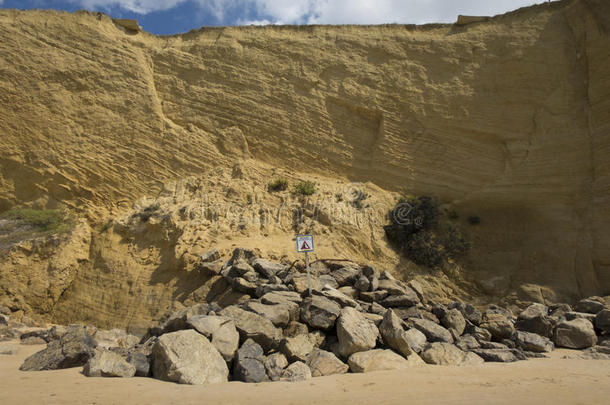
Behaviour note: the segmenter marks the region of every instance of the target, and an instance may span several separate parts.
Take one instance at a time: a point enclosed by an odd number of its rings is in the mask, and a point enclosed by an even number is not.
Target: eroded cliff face
[[[165,282],[154,297],[163,297],[158,309],[152,297],[148,308],[121,318],[120,306],[129,302],[129,294],[145,294],[161,258],[141,267],[129,261],[97,259],[106,256],[131,258],[143,254],[148,245],[135,243],[131,251],[128,237],[96,235],[101,222],[119,217],[144,195],[156,196],[164,184],[219,168],[241,167],[251,171],[245,177],[263,191],[275,167],[297,177],[315,176],[321,184],[334,185],[340,194],[349,181],[369,182],[385,189],[370,191],[384,207],[391,207],[395,192],[438,195],[444,202],[464,215],[481,216],[481,225],[466,230],[475,246],[462,264],[457,283],[464,280],[464,292],[508,301],[569,299],[610,292],[610,5],[601,0],[568,0],[524,9],[475,24],[414,26],[213,27],[168,38],[126,31],[103,14],[0,10],[0,212],[18,204],[70,207],[86,216],[95,229],[88,257],[74,280],[48,312],[64,319],[78,306],[78,317],[124,324],[141,315],[153,319],[178,296],[169,265]],[[409,265],[399,259],[376,230],[333,226],[327,235],[329,255],[342,256],[350,245],[360,248],[348,252],[359,259],[381,263],[401,275]],[[137,273],[143,290],[134,291],[120,283],[111,291],[118,301],[103,298],[103,268],[111,275],[131,268],[146,268]],[[201,240],[229,248],[234,230]],[[275,252],[276,257],[289,254],[290,243]],[[294,230],[285,229],[274,236],[288,238]],[[87,305],[73,297],[96,296]],[[265,232],[251,233],[264,246]],[[247,191],[236,186],[248,208]],[[2,265],[14,273],[10,260]]]

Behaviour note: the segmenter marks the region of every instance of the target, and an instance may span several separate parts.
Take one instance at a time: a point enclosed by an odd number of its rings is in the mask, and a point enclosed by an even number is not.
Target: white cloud
[[[361,24],[406,23],[454,22],[458,14],[473,15],[494,15],[537,3],[543,2],[544,0],[409,0],[68,0],[88,8],[101,8],[118,7],[141,14],[157,11],[167,10],[186,2],[196,2],[202,10],[212,14],[220,24],[274,23],[297,24]]]
[[[69,2],[77,4],[87,9],[108,9],[112,7],[119,7],[125,10],[141,14],[147,14],[154,11],[162,11],[171,9],[178,5],[184,3],[189,0],[68,0]]]

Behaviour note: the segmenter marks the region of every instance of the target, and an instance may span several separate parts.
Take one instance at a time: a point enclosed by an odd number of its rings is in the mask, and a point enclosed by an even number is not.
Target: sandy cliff
[[[610,69],[610,5],[602,0],[568,0],[523,9],[482,22],[464,25],[255,27],[204,28],[182,35],[162,37],[126,30],[106,16],[90,13],[0,10],[0,212],[24,203],[44,207],[67,206],[87,219],[94,231],[81,230],[79,236],[77,259],[61,264],[71,277],[64,278],[58,293],[38,270],[34,271],[43,282],[27,285],[31,262],[47,264],[37,251],[14,251],[1,258],[0,296],[7,300],[20,299],[27,309],[63,320],[76,318],[121,325],[157,318],[181,292],[180,285],[204,284],[179,274],[190,269],[184,256],[216,245],[229,251],[233,245],[255,240],[264,254],[291,257],[293,227],[238,229],[228,218],[215,234],[186,220],[161,224],[162,234],[156,239],[129,226],[132,204],[144,196],[169,198],[168,187],[194,175],[201,186],[219,193],[213,201],[231,202],[248,211],[252,200],[277,209],[284,202],[265,195],[265,183],[279,172],[295,178],[315,177],[328,197],[344,191],[349,182],[368,182],[375,207],[390,208],[398,192],[435,195],[464,215],[479,214],[482,224],[466,229],[475,246],[446,292],[525,300],[557,300],[610,292]],[[413,269],[387,246],[380,229],[370,226],[382,215],[364,226],[317,219],[318,226],[327,230],[324,254],[377,262],[398,273],[426,274],[426,269]],[[188,194],[162,201],[163,211],[174,216],[197,193],[190,188]],[[121,226],[99,231],[109,218]]]

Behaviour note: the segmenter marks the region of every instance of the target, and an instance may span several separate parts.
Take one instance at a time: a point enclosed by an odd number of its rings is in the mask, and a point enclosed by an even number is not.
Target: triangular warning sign
[[[308,241],[303,241],[301,248],[301,250],[307,250],[311,249],[308,243],[306,242]]]

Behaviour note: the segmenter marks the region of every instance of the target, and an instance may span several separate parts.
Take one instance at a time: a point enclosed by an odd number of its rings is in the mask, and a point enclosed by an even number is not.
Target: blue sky
[[[82,9],[105,12],[113,17],[137,19],[144,30],[157,34],[170,34],[186,32],[202,26],[264,24],[380,24],[384,23],[419,24],[435,22],[454,22],[458,14],[475,15],[495,15],[521,7],[543,2],[543,0],[289,0],[0,0],[0,7],[21,9],[46,8],[71,11]]]

